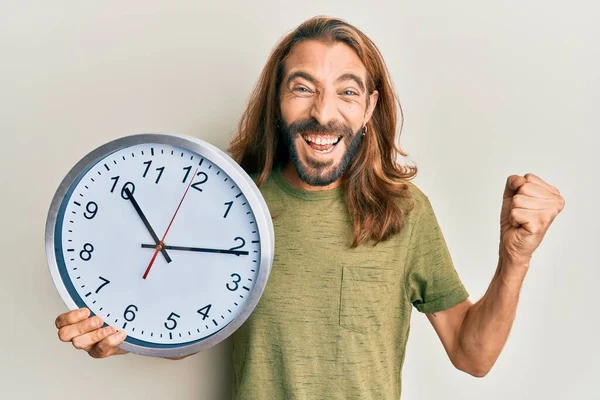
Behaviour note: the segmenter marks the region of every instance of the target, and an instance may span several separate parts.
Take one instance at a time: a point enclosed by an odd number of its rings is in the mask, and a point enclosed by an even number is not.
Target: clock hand
[[[158,244],[157,243],[156,249],[149,263],[143,276],[143,279],[146,279],[155,260],[159,251],[163,248],[165,239],[176,216],[184,200],[195,177],[198,169],[197,167],[184,193],[164,234],[162,238]]]
[[[124,190],[140,218],[141,218],[145,226],[154,240],[155,242],[154,249],[158,246],[160,242],[158,237],[145,216],[140,207],[129,188],[125,187]],[[163,248],[161,252],[168,263],[172,261],[165,249]]]
[[[163,245],[161,248],[171,250],[178,250],[198,252],[220,253],[225,254],[243,255],[247,255],[250,253],[247,251],[235,250],[219,249],[207,248],[187,247],[181,246]],[[142,244],[141,247],[144,248],[151,248],[155,249],[157,246],[150,244]]]

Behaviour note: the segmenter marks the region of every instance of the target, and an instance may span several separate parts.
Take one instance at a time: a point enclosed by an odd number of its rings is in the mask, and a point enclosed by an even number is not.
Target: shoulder
[[[412,201],[412,208],[408,209],[409,218],[413,218],[421,214],[425,210],[431,207],[430,202],[428,197],[421,188],[417,186],[414,182],[408,181],[403,181],[407,186],[407,190],[409,194]]]
[[[408,187],[408,189],[414,199],[419,202],[422,202],[428,199],[426,195],[421,188],[420,188],[413,182],[409,181],[405,181]]]

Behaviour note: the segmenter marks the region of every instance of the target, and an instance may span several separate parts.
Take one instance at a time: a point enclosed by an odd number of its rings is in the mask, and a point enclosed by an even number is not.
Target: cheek
[[[362,125],[364,121],[365,109],[364,105],[356,103],[347,103],[340,107],[340,113],[344,119],[345,123],[350,126],[353,132],[356,132]]]

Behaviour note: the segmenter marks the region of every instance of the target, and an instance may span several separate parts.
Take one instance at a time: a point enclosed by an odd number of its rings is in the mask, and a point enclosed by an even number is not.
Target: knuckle
[[[105,339],[111,332],[112,327],[108,326],[108,327],[101,328],[94,332],[93,339],[94,339],[94,343],[99,343]]]
[[[104,338],[114,333],[115,333],[115,328],[111,326],[108,326],[102,329],[102,338]]]
[[[100,319],[97,317],[93,317],[85,320],[85,321],[82,325],[82,330],[88,332],[93,330],[100,326]]]
[[[513,202],[512,200],[513,207],[521,207],[524,200],[524,196],[520,194],[518,194],[513,197]]]
[[[525,193],[528,189],[530,184],[529,182],[526,182],[519,186],[519,187],[516,192],[516,195]]]

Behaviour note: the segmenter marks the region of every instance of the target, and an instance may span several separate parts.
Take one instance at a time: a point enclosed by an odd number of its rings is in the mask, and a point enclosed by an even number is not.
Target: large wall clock
[[[78,162],[65,177],[55,194],[48,213],[45,239],[47,259],[53,280],[63,300],[70,309],[87,307],[107,324],[126,331],[127,337],[121,348],[139,354],[162,357],[187,355],[217,344],[232,334],[249,316],[259,300],[267,282],[273,260],[274,236],[270,213],[259,190],[249,175],[224,152],[200,139],[173,134],[142,134],[119,138],[95,149]]]

